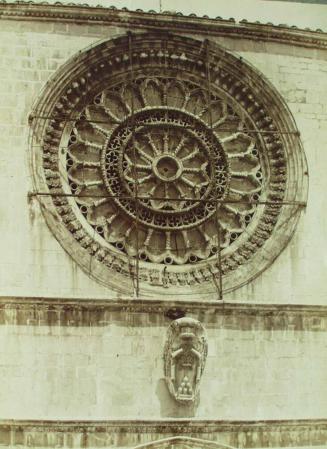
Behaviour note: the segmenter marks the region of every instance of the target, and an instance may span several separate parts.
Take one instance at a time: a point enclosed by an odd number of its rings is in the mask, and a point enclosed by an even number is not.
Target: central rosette
[[[181,160],[169,154],[159,155],[152,163],[153,171],[159,180],[166,182],[170,182],[175,181],[180,177],[183,172],[183,165]]]
[[[128,118],[115,129],[103,153],[103,173],[106,185],[115,202],[125,213],[146,226],[164,231],[195,227],[209,218],[216,211],[216,200],[224,197],[227,193],[229,176],[227,160],[221,144],[205,123],[189,114],[177,110],[164,108],[154,108],[141,111]]]

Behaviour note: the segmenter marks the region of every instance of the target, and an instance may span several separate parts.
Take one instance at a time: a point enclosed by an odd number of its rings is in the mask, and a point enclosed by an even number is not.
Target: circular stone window
[[[248,282],[270,265],[287,243],[295,228],[307,189],[305,160],[297,131],[287,107],[271,85],[254,69],[214,44],[172,35],[156,34],[139,34],[104,42],[80,54],[67,63],[46,87],[33,113],[33,162],[35,183],[47,222],[60,243],[82,268],[101,283],[123,294],[131,294],[129,279],[138,276],[140,296],[173,295],[175,300],[182,297],[197,299],[215,292],[222,285],[223,291],[230,291]]]

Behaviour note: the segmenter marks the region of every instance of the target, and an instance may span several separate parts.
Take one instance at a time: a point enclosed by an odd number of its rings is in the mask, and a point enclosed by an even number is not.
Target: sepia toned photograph
[[[0,449],[327,449],[327,0],[84,0],[0,0],[0,198]]]

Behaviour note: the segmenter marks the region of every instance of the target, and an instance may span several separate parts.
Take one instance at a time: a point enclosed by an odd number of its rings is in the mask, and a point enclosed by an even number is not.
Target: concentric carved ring
[[[33,121],[33,132],[43,151],[34,153],[33,163],[37,190],[51,193],[41,198],[47,222],[61,243],[82,267],[88,270],[92,257],[92,276],[102,283],[121,292],[130,293],[130,284],[125,288],[126,280],[136,275],[135,260],[139,260],[138,271],[142,296],[166,294],[171,286],[175,295],[209,295],[215,291],[218,277],[222,275],[224,290],[231,290],[249,281],[269,265],[284,247],[292,234],[299,215],[298,203],[306,197],[305,161],[297,132],[287,108],[275,90],[254,70],[217,46],[210,43],[206,51],[201,41],[170,35],[147,34],[134,36],[131,41],[124,37],[105,42],[81,54],[64,66],[43,93],[34,115],[47,118]]]
[[[216,209],[215,199],[223,200],[227,193],[228,182],[230,177],[226,155],[216,136],[199,120],[184,112],[166,108],[143,110],[133,115],[133,127],[129,118],[123,121],[112,134],[102,154],[102,171],[104,180],[110,194],[120,210],[148,228],[146,230],[148,237],[152,229],[160,229],[162,233],[161,239],[167,239],[164,231],[175,232],[180,229],[194,228],[214,214]],[[163,84],[167,81],[157,78],[157,85]],[[178,258],[170,254],[169,256],[178,263]]]

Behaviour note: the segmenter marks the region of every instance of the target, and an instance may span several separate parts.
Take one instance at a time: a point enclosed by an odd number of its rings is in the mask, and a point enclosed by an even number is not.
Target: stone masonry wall
[[[8,310],[6,314],[8,324],[0,325],[0,375],[3,383],[0,392],[0,418],[10,419],[81,420],[188,418],[228,420],[249,420],[316,419],[325,417],[327,413],[327,390],[325,378],[325,370],[327,362],[326,327],[318,321],[312,320],[300,330],[298,318],[289,320],[277,315],[273,318],[244,314],[222,315],[223,311],[212,313],[204,320],[208,338],[208,355],[205,369],[201,382],[199,403],[194,406],[178,406],[168,392],[164,378],[163,363],[163,352],[167,328],[171,321],[162,314],[111,311],[103,318],[95,319],[97,312],[88,315],[89,325],[81,322],[81,315],[77,312],[68,325],[48,324],[41,315],[21,321],[21,324],[12,325],[13,318],[17,312]],[[28,316],[23,310],[20,317]]]
[[[99,285],[82,272],[64,251],[47,228],[35,197],[28,200],[28,192],[33,190],[29,164],[29,130],[27,121],[33,102],[52,73],[72,55],[99,40],[125,33],[126,29],[101,25],[1,20],[0,78],[1,101],[0,112],[0,145],[1,189],[4,199],[0,202],[1,214],[0,229],[4,256],[0,262],[0,294],[14,296],[55,296],[85,298],[115,298],[116,294]],[[327,143],[326,123],[327,119],[327,53],[284,44],[267,43],[226,38],[214,38],[217,42],[240,55],[264,73],[284,97],[290,107],[300,131],[308,160],[310,181],[308,205],[292,241],[271,267],[253,282],[226,296],[225,300],[232,301],[321,304],[326,304],[327,290],[324,280],[327,260],[321,249],[326,246],[326,219],[325,215],[327,179],[325,175],[326,153],[323,149]]]
[[[163,377],[163,347],[170,319],[154,313],[115,313],[104,323],[62,325],[34,320],[22,323],[0,321],[0,419],[149,419],[186,418],[240,420],[323,418],[327,412],[327,395],[325,375],[327,364],[326,327],[299,329],[291,326],[246,325],[246,316],[239,315],[232,323],[223,320],[218,324],[207,319],[205,325],[208,333],[209,353],[201,384],[200,403],[192,408],[178,408],[169,395]],[[0,202],[0,232],[2,244],[2,256],[0,262],[0,296],[19,297],[63,297],[83,300],[116,298],[117,294],[99,285],[78,268],[48,230],[36,199],[27,197],[33,187],[30,168],[28,116],[41,89],[58,67],[79,51],[97,42],[126,32],[127,28],[101,25],[1,20],[0,33],[0,188],[3,196]],[[236,303],[327,304],[327,289],[325,279],[327,260],[324,250],[327,246],[326,220],[327,162],[327,51],[310,50],[289,45],[240,40],[236,38],[214,38],[218,43],[243,57],[266,75],[288,103],[299,129],[308,161],[310,181],[308,204],[292,241],[271,267],[254,281],[233,293],[226,295],[225,300]]]

